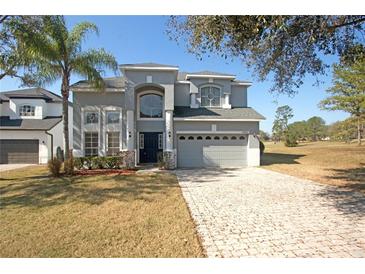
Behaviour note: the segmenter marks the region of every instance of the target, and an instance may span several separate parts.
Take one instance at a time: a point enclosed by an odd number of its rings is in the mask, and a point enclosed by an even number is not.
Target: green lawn
[[[0,176],[1,205],[0,218],[1,222],[0,239],[0,257],[201,257],[205,256],[200,244],[195,227],[183,198],[175,176],[167,173],[162,173],[138,175],[115,175],[66,177],[56,179],[49,177],[45,167],[28,167],[28,168],[4,172]]]
[[[281,143],[265,142],[266,149],[262,159],[262,167],[268,169],[316,181],[321,183],[340,186],[348,189],[360,191],[365,193],[365,145],[359,146],[356,144],[348,144],[336,142],[315,142],[301,143],[296,147],[286,147]]]

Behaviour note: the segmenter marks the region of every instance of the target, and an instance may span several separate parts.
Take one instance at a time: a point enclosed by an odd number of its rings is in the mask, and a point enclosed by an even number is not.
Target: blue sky
[[[293,97],[289,97],[285,95],[277,96],[268,92],[271,85],[270,79],[264,82],[258,82],[245,66],[238,59],[232,62],[217,56],[206,57],[201,61],[191,54],[187,53],[185,46],[169,40],[165,32],[168,17],[164,16],[66,16],[67,23],[71,27],[75,24],[84,20],[94,22],[99,28],[100,36],[90,35],[83,45],[85,50],[89,47],[96,48],[102,47],[113,54],[119,63],[153,62],[167,64],[178,65],[181,71],[189,71],[210,70],[235,74],[239,80],[251,80],[254,84],[248,90],[248,104],[266,117],[267,119],[261,123],[261,129],[270,132],[275,113],[276,107],[287,104],[294,109],[294,118],[290,121],[305,120],[315,115],[323,117],[328,124],[349,117],[346,113],[338,111],[334,112],[322,111],[317,107],[318,102],[326,96],[325,90],[331,85],[331,73],[320,78],[324,83],[317,86],[313,86],[315,79],[311,77],[306,78],[303,85],[299,90],[298,94]],[[6,78],[0,82],[0,91],[18,89],[20,84],[16,79]],[[56,83],[45,88],[59,94],[60,82]],[[330,64],[337,59],[333,57],[325,59]],[[76,77],[72,77],[71,83],[80,79]],[[104,76],[114,76],[111,72]]]

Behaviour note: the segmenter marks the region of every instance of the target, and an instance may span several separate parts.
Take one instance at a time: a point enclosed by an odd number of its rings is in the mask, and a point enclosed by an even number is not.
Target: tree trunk
[[[361,143],[361,127],[360,123],[361,125],[360,120],[361,120],[359,116],[357,119],[357,134],[358,144],[360,147]]]
[[[69,119],[68,114],[69,102],[68,104],[69,90],[69,74],[68,76],[67,74],[63,76],[62,81],[61,92],[63,100],[63,109],[62,113],[63,119],[63,129],[65,148],[64,147],[65,153],[65,160],[69,159],[70,154],[69,145],[69,132],[68,123]]]

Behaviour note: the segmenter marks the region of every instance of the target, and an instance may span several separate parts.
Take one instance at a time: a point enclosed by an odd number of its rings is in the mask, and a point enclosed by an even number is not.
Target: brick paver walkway
[[[209,257],[365,257],[365,195],[347,191],[334,187],[317,184],[313,182],[258,168],[249,168],[232,170],[180,170],[176,171],[182,191]]]

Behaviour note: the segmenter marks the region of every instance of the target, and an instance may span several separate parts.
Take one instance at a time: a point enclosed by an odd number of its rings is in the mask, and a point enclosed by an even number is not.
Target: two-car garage
[[[237,135],[220,135],[208,134],[204,135],[194,134],[177,135],[177,163],[178,167],[183,168],[212,167],[243,167],[247,166],[247,152],[248,136],[247,134]]]

